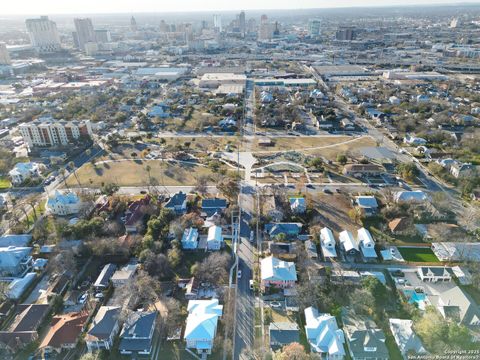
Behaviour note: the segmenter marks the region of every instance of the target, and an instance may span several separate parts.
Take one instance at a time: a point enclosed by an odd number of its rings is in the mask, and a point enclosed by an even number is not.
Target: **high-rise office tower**
[[[320,20],[316,19],[311,19],[310,21],[309,19],[308,29],[309,35],[312,37],[318,37],[320,34],[321,24]]]
[[[213,15],[213,22],[214,30],[219,31],[217,32],[222,32],[222,20],[221,15],[217,14]]]
[[[101,43],[107,43],[111,42],[111,35],[109,30],[103,29],[97,29],[99,30],[95,30],[95,36],[96,42]]]
[[[342,28],[336,31],[336,40],[343,41],[351,41],[355,39],[355,31],[353,28],[349,27],[344,27],[346,28]]]
[[[132,16],[130,20],[130,27],[131,31],[136,32],[138,30],[137,26],[136,19]]]
[[[76,35],[78,44],[78,48],[82,51],[85,51],[85,43],[96,42],[95,33],[92,22],[90,18],[75,18],[74,21],[76,31]]]
[[[11,63],[11,61],[9,53],[5,43],[1,42],[0,43],[0,65],[10,65]]]
[[[242,10],[239,16],[239,26],[240,32],[241,34],[245,34],[246,30],[246,25],[245,12],[243,11]]]
[[[261,18],[260,26],[258,35],[258,39],[261,40],[271,40],[273,36],[274,29],[274,25],[269,22],[268,19],[267,15],[262,15]]]
[[[38,19],[26,19],[26,25],[27,31],[29,35],[32,46],[40,53],[49,53],[57,51],[61,49],[60,37],[55,22],[49,20],[48,16],[42,16]]]

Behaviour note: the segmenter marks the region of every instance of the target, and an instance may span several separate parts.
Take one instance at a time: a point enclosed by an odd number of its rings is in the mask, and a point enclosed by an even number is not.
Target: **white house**
[[[392,333],[399,349],[405,359],[408,359],[408,355],[421,354],[426,354],[427,352],[422,343],[420,339],[415,333],[412,328],[413,326],[413,320],[397,319],[391,318],[393,319],[389,319],[389,326]]]
[[[305,327],[307,339],[311,348],[312,352],[319,353],[325,358],[332,360],[340,360],[344,358],[345,354],[344,346],[345,338],[342,330],[338,328],[337,322],[335,317],[329,314],[319,314],[317,308],[309,307],[304,310],[306,323]]]
[[[415,191],[401,191],[397,192],[394,194],[394,198],[395,202],[399,203],[403,202],[420,203],[424,202],[424,201],[428,200],[428,196],[422,191],[421,190],[417,190]]]
[[[283,261],[271,256],[261,260],[261,285],[263,288],[271,286],[275,286],[283,288],[293,287],[296,281],[297,281],[297,277],[295,263]]]
[[[363,228],[360,228],[357,233],[358,245],[359,243],[361,253],[365,259],[372,259],[377,258],[377,255],[375,249],[375,244],[373,239],[370,233],[367,229]]]
[[[185,230],[181,240],[182,248],[186,250],[192,250],[197,249],[198,243],[198,230],[195,228],[191,227],[187,229],[185,229]]]
[[[219,304],[218,299],[212,299],[210,300],[190,300],[188,304],[187,310],[189,314],[187,318],[186,326],[184,336],[187,348],[196,350],[197,353],[201,355],[206,354],[211,354],[215,337],[216,335],[218,319],[222,316],[223,306]]]
[[[40,172],[39,164],[32,162],[27,162],[25,163],[17,163],[13,169],[9,171],[9,175],[11,179],[12,185],[19,185],[28,179],[39,176]]]
[[[207,238],[207,249],[210,250],[220,250],[222,246],[223,243],[222,228],[221,226],[214,225],[209,228]]]
[[[325,258],[335,258],[337,257],[335,245],[335,240],[332,232],[329,228],[325,227],[321,229],[320,234],[320,239],[322,252]]]
[[[57,190],[53,195],[48,198],[46,205],[46,209],[51,213],[57,215],[64,216],[69,215],[76,214],[80,211],[81,207],[81,202],[78,196],[74,193],[69,191],[65,192],[61,192]]]
[[[450,273],[446,267],[418,267],[417,272],[419,276],[422,281],[434,282],[445,281],[451,281],[452,279],[452,274]]]
[[[354,255],[358,253],[360,251],[359,248],[358,244],[355,240],[351,232],[346,230],[343,230],[339,235],[339,240],[345,252],[350,255]]]

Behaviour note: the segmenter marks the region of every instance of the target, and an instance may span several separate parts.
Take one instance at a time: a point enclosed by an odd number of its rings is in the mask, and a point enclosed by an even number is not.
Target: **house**
[[[296,214],[303,214],[306,210],[306,203],[305,198],[301,197],[290,197],[289,199],[290,207],[293,213]]]
[[[332,232],[329,228],[325,227],[321,229],[320,234],[320,242],[323,255],[325,259],[329,258],[329,259],[337,257],[335,245],[336,245],[334,237]]]
[[[385,343],[386,337],[383,331],[379,329],[373,320],[366,316],[356,314],[352,309],[343,309],[342,316],[343,327],[346,338],[347,347],[352,360],[389,360],[390,356],[387,347]]]
[[[207,249],[210,250],[220,250],[223,245],[223,241],[222,228],[221,226],[214,225],[209,227],[208,231],[207,240]]]
[[[294,342],[299,342],[300,335],[298,326],[296,323],[288,322],[271,322],[269,326],[269,331],[270,347],[272,351],[275,351],[283,348],[283,346],[290,344]]]
[[[152,341],[155,329],[157,315],[157,311],[144,312],[146,311],[138,311],[130,314],[126,320],[120,335],[120,339],[119,350],[122,355],[150,355],[152,348]]]
[[[455,266],[451,268],[451,269],[458,281],[461,285],[471,285],[473,277],[470,271],[466,268],[462,266]]]
[[[363,210],[363,211],[366,216],[370,216],[376,214],[378,209],[378,204],[376,198],[373,196],[357,196],[355,200],[356,203],[359,208]]]
[[[415,228],[413,226],[412,221],[408,218],[404,217],[400,217],[392,220],[388,223],[388,227],[390,231],[392,234],[401,235],[406,235],[411,233],[413,232]]]
[[[191,227],[187,229],[185,229],[185,230],[181,240],[182,248],[185,250],[193,250],[197,249],[198,245],[198,230],[195,228]]]
[[[109,285],[111,279],[116,270],[116,266],[113,264],[106,264],[102,269],[93,286],[98,291],[102,291],[106,289]]]
[[[136,200],[130,203],[125,213],[125,222],[124,222],[127,233],[135,233],[139,231],[143,225],[143,219],[145,215],[145,211],[147,206],[150,202],[150,198],[148,195],[138,200]]]
[[[198,279],[192,276],[185,286],[185,298],[188,300],[196,299],[198,295],[200,283]]]
[[[480,326],[480,309],[471,296],[458,286],[456,286],[439,294],[437,305],[437,308],[446,319],[451,319],[470,328],[476,329],[478,330]]]
[[[40,174],[40,165],[36,163],[32,162],[27,162],[25,163],[17,163],[12,170],[9,171],[10,178],[13,185],[20,185],[28,179],[38,177]]]
[[[123,285],[133,278],[137,270],[137,264],[129,264],[115,271],[111,278],[111,281],[114,287],[118,287]]]
[[[395,202],[400,203],[404,202],[417,203],[422,203],[429,199],[428,198],[428,197],[423,191],[419,190],[414,190],[416,191],[401,191],[397,192],[394,194],[394,198]]]
[[[13,279],[8,285],[8,290],[6,294],[6,298],[13,300],[19,300],[25,292],[34,281],[37,277],[37,274],[33,272],[28,272],[22,276],[24,277],[18,277]]]
[[[168,106],[164,105],[156,105],[151,108],[152,109],[148,112],[148,116],[151,117],[156,117],[164,119],[171,117],[171,114],[167,111],[165,110],[168,110]]]
[[[38,335],[37,330],[49,312],[50,305],[46,304],[23,304],[16,306],[17,313],[10,326],[6,329],[0,332],[0,347],[5,348],[12,352],[15,352],[32,342],[38,339]]]
[[[345,340],[343,332],[338,326],[335,317],[329,314],[320,314],[316,308],[312,307],[309,307],[304,310],[306,326],[305,327],[306,336],[312,352],[318,353],[330,360],[340,360],[344,358],[345,354],[344,346]]]
[[[22,277],[26,272],[30,270],[33,262],[31,254],[33,249],[30,247],[23,247],[10,246],[6,247],[0,247],[0,276],[5,276]]]
[[[187,209],[187,198],[186,194],[180,191],[172,196],[165,205],[165,208],[169,209],[173,211],[178,215],[181,215],[186,213]]]
[[[226,199],[218,198],[212,198],[208,199],[203,199],[201,204],[202,212],[206,214],[207,218],[215,214],[216,213],[220,213],[227,208],[227,201]]]
[[[39,347],[38,348],[43,350],[48,353],[55,351],[60,352],[64,349],[73,349],[76,345],[80,335],[83,331],[89,317],[88,312],[76,312],[64,314],[54,316],[51,323],[51,326]]]
[[[409,355],[426,354],[427,352],[422,343],[420,338],[416,335],[413,329],[413,320],[408,320],[391,318],[389,321],[389,326],[392,333],[394,337],[396,343],[401,353],[405,360],[409,359]]]
[[[62,216],[77,214],[81,208],[81,202],[78,196],[74,193],[70,191],[62,192],[56,190],[54,194],[49,197],[46,204],[46,210],[52,214]]]
[[[265,258],[261,260],[261,284],[262,288],[273,286],[284,288],[290,287],[294,286],[297,279],[297,275],[295,265],[293,262],[288,262],[280,260],[272,256]]]
[[[265,231],[269,236],[271,238],[277,237],[278,235],[283,234],[289,239],[293,239],[298,236],[302,228],[302,223],[270,223],[265,225]]]
[[[347,176],[359,177],[366,176],[378,176],[385,172],[385,170],[382,166],[374,164],[348,164],[344,166],[342,173]]]
[[[425,139],[413,136],[407,135],[406,135],[403,140],[404,143],[410,145],[415,146],[426,145],[427,143],[427,141]]]
[[[417,270],[418,275],[422,281],[434,282],[445,281],[450,281],[452,280],[452,276],[450,271],[445,267],[418,267]]]
[[[351,232],[346,230],[343,231],[339,233],[339,240],[342,247],[346,254],[351,255],[355,255],[359,253],[360,252],[358,244],[355,240]]]
[[[217,330],[218,319],[222,316],[223,306],[219,304],[218,299],[213,299],[209,300],[189,300],[187,308],[188,314],[184,336],[187,348],[195,350],[200,355],[211,354],[212,349]]]
[[[316,245],[313,241],[309,240],[305,241],[305,249],[307,253],[307,255],[310,259],[314,259],[318,258],[318,254]]]
[[[453,177],[458,178],[463,178],[473,176],[475,173],[475,166],[470,163],[465,163],[455,162],[450,168],[450,172]]]
[[[369,259],[376,259],[377,255],[375,249],[375,244],[373,239],[370,233],[367,229],[363,228],[360,228],[357,232],[357,240],[362,254],[364,259],[368,260]]]
[[[434,253],[440,261],[465,261],[480,262],[480,243],[474,242],[469,243],[467,242],[435,242],[431,244],[431,248]]]
[[[13,246],[16,247],[23,247],[27,246],[30,242],[32,238],[32,235],[28,234],[18,234],[20,235],[12,234],[6,234],[2,236],[0,236],[0,248]]]
[[[113,340],[120,330],[119,319],[121,308],[116,306],[101,306],[98,310],[86,335],[85,340],[89,353],[98,350],[110,350],[113,344]]]

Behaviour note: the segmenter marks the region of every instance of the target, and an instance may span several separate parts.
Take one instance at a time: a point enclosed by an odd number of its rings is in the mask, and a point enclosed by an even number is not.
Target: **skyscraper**
[[[258,39],[261,40],[271,40],[273,36],[274,28],[273,24],[271,24],[268,20],[268,19],[267,15],[262,15],[261,18],[260,26],[258,35]]]
[[[130,20],[130,27],[131,31],[136,32],[138,28],[137,27],[136,19],[132,16]]]
[[[11,61],[8,50],[5,43],[1,42],[0,43],[0,65],[10,65],[11,63]]]
[[[308,29],[309,35],[312,37],[318,37],[320,34],[321,23],[320,20],[316,19],[311,19],[310,21],[309,19]]]
[[[213,16],[213,20],[214,30],[220,32],[222,32],[222,20],[221,15],[217,14],[216,14],[214,15]]]
[[[340,28],[340,29],[336,31],[336,40],[343,41],[351,41],[355,39],[355,31],[353,28],[349,27],[343,27],[345,28]]]
[[[75,18],[74,21],[76,31],[77,43],[78,47],[81,51],[85,51],[85,43],[96,42],[95,33],[92,22],[90,18]]]
[[[57,51],[61,49],[60,39],[56,25],[56,23],[50,20],[49,20],[48,16],[42,16],[38,19],[26,19],[26,25],[27,31],[29,35],[32,46],[40,53],[48,53]]]
[[[246,30],[246,25],[245,12],[243,11],[242,10],[239,16],[239,26],[240,32],[241,34],[245,34]]]

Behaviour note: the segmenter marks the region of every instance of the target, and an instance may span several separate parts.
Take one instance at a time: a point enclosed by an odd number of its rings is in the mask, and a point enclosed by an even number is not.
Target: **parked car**
[[[254,233],[253,229],[250,233],[250,242],[253,243],[254,241]]]
[[[250,290],[253,290],[254,286],[254,282],[253,279],[250,279],[249,282],[249,286]]]
[[[237,277],[239,279],[240,279],[242,275],[242,271],[240,270],[238,270]]]
[[[275,308],[281,308],[282,306],[282,304],[278,301],[274,301],[270,302],[270,307]]]
[[[78,304],[85,304],[87,300],[88,296],[88,293],[83,293],[85,294],[80,295],[78,299],[77,300]]]

